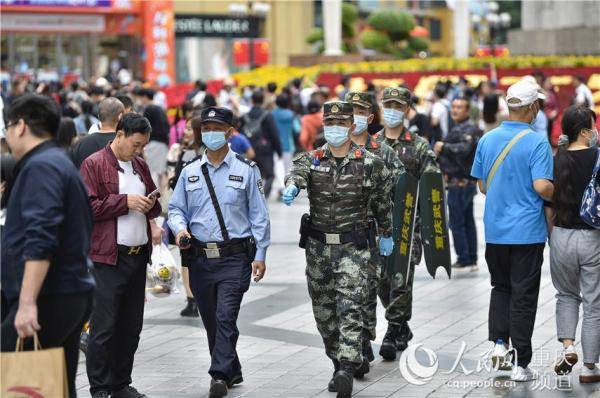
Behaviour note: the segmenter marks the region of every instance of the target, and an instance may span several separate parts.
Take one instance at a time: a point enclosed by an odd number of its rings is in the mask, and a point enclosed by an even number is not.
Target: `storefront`
[[[173,49],[173,14],[171,1],[161,1],[143,2],[139,0],[0,0],[2,11],[0,16],[2,35],[1,50],[2,70],[12,74],[23,74],[33,76],[40,80],[62,80],[75,77],[87,78],[112,75],[126,82],[128,76],[155,80],[163,73],[171,82],[174,76]],[[123,68],[127,73],[118,74]]]

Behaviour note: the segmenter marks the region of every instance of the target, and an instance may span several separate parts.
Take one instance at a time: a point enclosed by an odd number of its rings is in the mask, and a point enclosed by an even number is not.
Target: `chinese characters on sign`
[[[175,58],[174,49],[174,32],[173,28],[174,18],[172,1],[164,0],[160,1],[154,1],[145,3],[143,8],[145,15],[144,39],[145,57],[145,75],[148,81],[170,84],[174,82],[174,62]]]
[[[436,189],[432,189],[433,215],[433,221],[435,237],[435,249],[438,250],[444,249],[445,245],[444,239],[443,222],[442,203],[441,192]]]
[[[413,194],[408,191],[405,198],[405,210],[403,216],[403,225],[401,230],[399,252],[403,255],[407,255],[410,242],[410,230],[414,212],[415,202]]]

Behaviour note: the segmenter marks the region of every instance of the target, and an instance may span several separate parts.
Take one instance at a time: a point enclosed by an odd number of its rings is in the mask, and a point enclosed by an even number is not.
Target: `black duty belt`
[[[315,239],[324,244],[338,245],[348,243],[356,243],[356,231],[351,231],[339,233],[327,233],[319,231],[314,229],[310,229],[308,235],[311,238]]]
[[[246,238],[234,238],[227,241],[219,242],[202,242],[192,237],[192,248],[195,252],[193,257],[200,256],[209,259],[222,258],[244,253],[249,253],[249,249],[255,245],[254,237],[248,237]]]
[[[147,245],[133,246],[118,245],[118,248],[120,252],[125,254],[128,255],[137,255],[144,254],[148,247]]]

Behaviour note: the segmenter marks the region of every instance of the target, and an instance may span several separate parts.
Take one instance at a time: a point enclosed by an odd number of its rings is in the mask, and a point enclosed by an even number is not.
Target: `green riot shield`
[[[390,280],[397,280],[399,285],[404,286],[408,278],[410,260],[413,238],[412,240],[417,209],[419,189],[419,181],[408,173],[401,174],[396,183],[394,196],[393,219],[393,232],[394,248],[392,253],[387,259],[387,264],[386,271]]]
[[[451,259],[445,198],[445,190],[443,178],[440,173],[431,172],[422,174],[419,187],[422,240],[424,253],[427,269],[431,276],[435,278],[436,271],[438,267],[442,267],[446,269],[449,279],[451,275]]]

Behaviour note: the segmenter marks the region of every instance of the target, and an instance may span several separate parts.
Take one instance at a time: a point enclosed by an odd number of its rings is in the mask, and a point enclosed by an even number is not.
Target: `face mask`
[[[219,131],[212,131],[208,132],[202,132],[202,141],[207,148],[212,151],[216,151],[223,147],[226,143],[225,132]]]
[[[334,147],[338,147],[345,143],[349,139],[348,134],[349,127],[339,126],[324,126],[324,137],[328,144]]]
[[[366,116],[358,115],[354,115],[354,122],[356,126],[355,130],[353,132],[354,135],[359,135],[361,134],[367,129],[368,125],[368,117]]]
[[[401,111],[396,109],[388,108],[383,108],[383,115],[384,121],[387,127],[394,128],[400,125],[404,120],[405,114]]]

